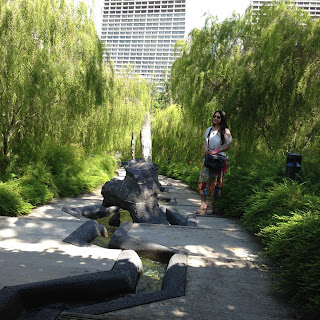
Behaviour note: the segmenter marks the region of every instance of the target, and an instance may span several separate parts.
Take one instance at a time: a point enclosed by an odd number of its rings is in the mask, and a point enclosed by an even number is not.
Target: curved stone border
[[[121,298],[110,301],[73,309],[66,312],[62,312],[60,316],[76,316],[76,314],[92,314],[96,315],[145,304],[147,304],[159,301],[183,296],[185,293],[185,289],[187,258],[186,254],[174,254],[170,260],[164,277],[161,291],[142,294],[129,294]]]
[[[183,253],[178,253],[174,250],[158,244],[149,242],[144,242],[137,238],[127,234],[134,223],[128,222],[124,222],[113,235],[110,241],[109,248],[128,249],[134,250],[141,255],[152,259],[168,263],[167,269],[163,279],[161,291],[142,294],[128,294],[121,298],[88,306],[84,306],[79,308],[75,308],[66,312],[62,312],[60,316],[76,316],[76,314],[92,314],[96,315],[110,312],[122,309],[178,297],[185,295],[185,287],[187,267],[187,256]]]
[[[42,304],[66,300],[77,300],[75,299],[83,300],[84,297],[90,300],[101,299],[112,295],[130,293],[134,293],[140,274],[143,269],[141,261],[137,253],[131,250],[126,250],[121,252],[119,257],[112,270],[58,279],[7,287],[0,292],[0,319],[18,319],[25,308],[31,307],[39,305],[39,300]]]
[[[0,293],[0,319],[18,319],[23,311],[27,308],[65,300],[81,300],[85,297],[98,300],[113,295],[122,294],[121,298],[72,309],[61,313],[61,316],[80,314],[99,314],[182,296],[185,294],[185,286],[187,266],[187,256],[172,249],[155,243],[144,242],[135,237],[126,235],[133,224],[125,221],[114,234],[110,241],[111,247],[123,249],[112,270],[40,282],[9,287],[4,288]],[[148,258],[168,263],[167,269],[163,281],[161,291],[142,294],[134,294],[140,274],[144,268],[137,253]],[[63,241],[78,245],[87,246],[93,235],[100,232],[99,225],[96,221],[87,221]],[[48,309],[44,307],[41,312],[45,315],[46,320],[54,320],[61,311]]]

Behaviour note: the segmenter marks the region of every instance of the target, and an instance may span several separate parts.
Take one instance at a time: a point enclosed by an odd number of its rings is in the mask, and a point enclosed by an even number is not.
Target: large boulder
[[[132,218],[133,222],[142,223],[165,224],[169,224],[167,220],[166,215],[159,207],[157,196],[160,192],[162,187],[158,179],[158,168],[154,163],[137,160],[131,160],[125,168],[126,174],[124,180],[114,179],[110,180],[102,187],[103,205],[104,207],[117,206],[129,211]]]

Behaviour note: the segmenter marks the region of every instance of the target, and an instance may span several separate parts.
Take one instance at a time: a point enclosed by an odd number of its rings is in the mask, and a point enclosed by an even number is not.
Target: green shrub
[[[183,162],[177,163],[175,163],[161,162],[157,164],[159,169],[159,173],[175,179],[178,179],[186,183],[194,190],[198,189],[197,188],[199,176],[201,166],[200,162],[199,164],[193,163],[191,161],[188,163]]]
[[[69,176],[74,176],[83,170],[85,155],[84,149],[80,147],[76,144],[65,145],[61,146],[55,144],[47,145],[43,159],[48,167],[49,167],[51,172],[53,176],[58,176],[62,175]]]
[[[23,199],[19,192],[19,186],[18,181],[9,181],[11,182],[4,183],[0,182],[0,215],[5,216],[19,216],[24,214],[29,213],[33,206],[29,203]]]
[[[85,167],[85,171],[82,172],[81,176],[87,176],[87,182],[88,190],[91,190],[101,184],[113,178],[117,165],[116,158],[104,153],[103,154],[91,155],[86,160]]]
[[[19,184],[20,186],[20,195],[27,201],[33,205],[36,205],[48,202],[50,200],[54,197],[54,193],[52,190],[52,185],[51,187],[47,184],[40,181],[35,177],[29,176],[27,176],[22,178]]]
[[[52,175],[48,167],[42,162],[38,162],[38,163],[34,165],[30,165],[24,168],[23,176],[19,179],[20,193],[23,198],[27,201],[34,205],[45,203],[53,198],[58,196],[58,192]]]
[[[227,216],[242,217],[243,215],[250,207],[249,199],[259,190],[263,192],[269,187],[282,180],[280,176],[271,171],[263,170],[259,170],[264,164],[242,167],[231,162],[227,174],[225,175],[223,187],[223,195],[217,204],[219,206],[224,208]],[[235,162],[232,158],[231,161]]]
[[[83,157],[81,165],[76,161],[75,166],[79,166],[75,171],[69,169],[69,166],[65,166],[65,171],[63,171],[58,175],[54,176],[54,181],[57,187],[60,196],[67,197],[71,197],[84,192],[94,190],[92,189],[96,187],[111,179],[114,175],[115,170],[117,166],[116,162],[111,156],[103,155],[92,155],[85,158]]]
[[[252,177],[247,170],[238,168],[235,170],[229,169],[227,174],[225,175],[223,187],[222,196],[217,203],[217,207],[222,207],[226,210],[223,211],[229,216],[241,217],[246,209],[247,205],[247,198],[253,194],[252,185]]]
[[[277,267],[276,278],[276,288],[281,291],[289,295],[296,306],[298,308],[316,315],[320,316],[320,217],[320,207],[312,211],[301,211],[297,210],[289,217],[278,223],[263,228],[258,234],[266,245],[265,251]],[[316,202],[319,203],[319,198]]]
[[[69,149],[65,147],[52,146],[51,148],[45,151],[35,164],[30,164],[24,167],[20,167],[19,171],[12,171],[11,175],[16,178],[1,184],[0,191],[0,215],[11,216],[15,216],[29,213],[33,206],[45,203],[55,197],[71,197],[86,192],[91,191],[96,187],[101,185],[112,178],[117,167],[116,160],[111,156],[104,153],[97,155],[86,155],[81,148],[72,145]],[[13,173],[14,172],[19,173],[19,176]]]
[[[71,197],[84,192],[89,191],[113,177],[117,165],[115,159],[107,154],[91,155],[87,155],[82,147],[75,144],[67,146],[51,146],[46,151],[43,158],[52,175],[53,180],[53,184],[57,190],[59,196],[66,197]]]
[[[284,183],[277,183],[266,189],[257,190],[252,196],[247,199],[247,208],[243,217],[242,220],[243,225],[253,232],[257,233],[262,229],[270,225],[274,225],[286,217],[291,217],[295,210],[306,210],[315,207],[320,209],[320,199],[303,193],[304,189],[303,184],[290,180],[284,180]]]

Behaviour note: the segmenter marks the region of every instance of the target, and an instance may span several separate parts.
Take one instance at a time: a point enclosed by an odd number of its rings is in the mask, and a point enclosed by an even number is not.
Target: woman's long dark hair
[[[226,118],[226,113],[224,111],[220,110],[214,112],[213,116],[217,113],[219,113],[221,117],[220,128],[221,141],[222,145],[225,143],[225,129],[229,128],[228,127],[227,121]]]

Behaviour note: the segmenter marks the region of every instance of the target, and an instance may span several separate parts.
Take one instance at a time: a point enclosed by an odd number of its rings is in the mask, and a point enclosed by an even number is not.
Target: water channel
[[[140,277],[136,289],[136,293],[148,293],[157,291],[161,290],[163,278],[166,272],[167,264],[160,262],[151,260],[140,256],[141,261],[143,265],[143,273]],[[90,243],[101,247],[108,248],[109,243],[111,238],[113,234],[117,229],[117,227],[111,226],[109,224],[110,217],[106,217],[95,220],[100,224],[105,226],[108,232],[109,237],[107,238],[100,236],[98,236],[93,240]],[[120,210],[120,218],[121,222],[128,221],[132,222],[131,216],[128,211],[124,210]]]

